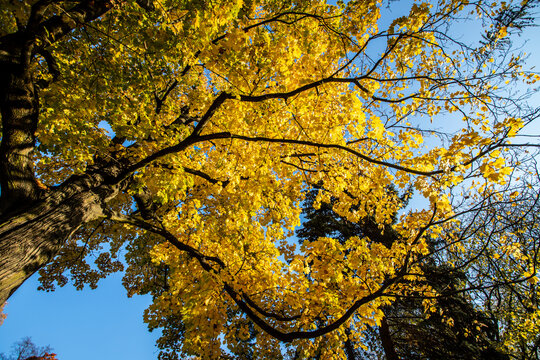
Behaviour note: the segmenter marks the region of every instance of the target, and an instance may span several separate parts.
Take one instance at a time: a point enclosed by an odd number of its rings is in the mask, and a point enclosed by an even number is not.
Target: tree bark
[[[37,128],[39,108],[37,90],[30,76],[18,62],[0,61],[0,66],[4,68],[0,77],[0,112],[2,120],[2,140],[0,144],[0,216],[21,205],[37,200],[39,192],[33,169],[31,155],[35,145],[35,133]]]
[[[118,194],[118,186],[101,185],[105,179],[100,174],[76,179],[68,185],[50,191],[45,199],[21,212],[10,216],[4,220],[0,219],[0,304],[6,301],[9,297],[25,280],[50,261],[58,252],[66,241],[82,224],[107,216],[105,203]]]

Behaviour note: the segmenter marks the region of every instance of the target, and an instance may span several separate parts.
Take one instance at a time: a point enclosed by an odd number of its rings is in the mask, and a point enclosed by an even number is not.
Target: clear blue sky
[[[121,286],[121,275],[115,275],[101,281],[96,290],[77,291],[70,284],[53,292],[36,291],[38,284],[36,275],[23,284],[9,300],[5,310],[8,315],[3,325],[0,326],[0,352],[8,352],[12,344],[26,336],[30,336],[35,344],[41,346],[50,345],[58,355],[58,360],[89,360],[104,359],[131,360],[156,359],[158,354],[155,342],[159,336],[159,332],[150,333],[142,320],[143,311],[151,303],[150,296],[142,296],[127,298],[125,289]]]
[[[12,344],[29,335],[37,346],[50,345],[58,355],[59,360],[66,360],[127,359],[131,360],[156,359],[158,353],[155,342],[159,336],[159,332],[149,333],[142,319],[143,310],[151,303],[150,297],[140,296],[129,299],[121,283],[121,275],[117,274],[101,281],[97,290],[76,291],[70,284],[51,293],[36,291],[38,285],[37,276],[32,277],[11,297],[5,310],[8,316],[3,325],[0,326],[0,352],[8,352]],[[533,28],[524,33],[520,39],[534,39],[526,45],[526,51],[531,53],[530,63],[540,64],[539,47],[533,43],[540,35],[540,28]],[[386,9],[396,15],[397,10],[402,11],[403,3],[396,2],[391,4],[392,9]]]

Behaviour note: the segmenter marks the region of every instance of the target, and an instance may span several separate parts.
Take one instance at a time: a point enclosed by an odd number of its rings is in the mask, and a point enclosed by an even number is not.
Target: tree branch
[[[394,277],[386,279],[381,285],[378,290],[354,302],[350,308],[340,317],[328,325],[312,331],[299,331],[285,332],[278,330],[258,315],[255,311],[259,312],[261,315],[275,319],[279,321],[290,321],[298,319],[302,316],[298,315],[289,317],[271,313],[261,308],[252,300],[247,295],[237,292],[228,282],[223,282],[223,286],[225,291],[243,312],[257,325],[264,331],[273,337],[284,342],[290,342],[296,339],[307,339],[319,337],[329,333],[337,329],[342,325],[363,305],[379,297],[384,296],[385,290],[393,284],[398,282],[406,272],[406,266],[403,266]],[[204,255],[196,249],[179,241],[174,235],[163,228],[157,227],[148,222],[133,216],[127,216],[116,214],[110,214],[108,217],[113,221],[130,224],[159,235],[166,239],[169,243],[197,260],[203,269],[212,273],[217,274],[226,268],[225,263],[217,257]],[[211,264],[216,264],[218,269],[214,268]]]

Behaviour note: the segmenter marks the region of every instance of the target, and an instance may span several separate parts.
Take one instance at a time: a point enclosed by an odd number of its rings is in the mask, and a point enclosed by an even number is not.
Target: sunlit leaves
[[[341,345],[347,337],[359,338],[363,329],[381,322],[381,308],[393,300],[386,294],[434,293],[427,285],[411,286],[422,273],[416,261],[431,254],[429,239],[439,238],[459,226],[455,206],[459,185],[470,186],[466,191],[475,199],[507,181],[510,169],[505,158],[507,141],[525,125],[512,103],[494,85],[512,79],[534,82],[536,77],[520,72],[519,57],[497,58],[485,48],[457,42],[448,28],[465,10],[482,13],[483,5],[450,1],[437,4],[415,3],[406,16],[391,21],[388,29],[378,29],[384,5],[376,1],[354,1],[333,6],[321,1],[195,1],[155,0],[153,11],[145,11],[134,1],[120,2],[99,20],[75,30],[50,48],[61,68],[61,79],[43,91],[36,159],[37,174],[50,187],[75,174],[99,172],[99,164],[116,164],[127,172],[122,175],[123,194],[109,203],[107,223],[86,226],[67,243],[57,262],[44,271],[44,287],[68,282],[63,273],[69,269],[76,286],[95,285],[98,279],[122,267],[117,257],[126,248],[126,285],[130,295],[150,292],[155,300],[145,317],[151,328],[165,327],[180,334],[178,340],[163,340],[163,348],[180,339],[179,353],[215,359],[226,350],[251,353],[256,358],[279,358],[284,355],[344,357]],[[392,230],[400,240],[387,245],[359,235],[342,242],[327,236],[295,248],[288,239],[301,221],[300,206],[306,188],[318,188],[314,208],[330,202],[336,213],[352,222],[373,221],[381,232]],[[284,334],[313,331],[334,323],[355,306],[355,310],[342,323],[355,331],[346,335],[343,325],[311,340],[294,340],[282,346],[239,307],[243,300],[268,326]],[[414,194],[425,207],[411,212],[403,205]],[[135,200],[150,197],[149,216]],[[1,11],[8,32],[14,16]],[[449,240],[449,249],[464,252],[458,241]],[[48,77],[46,68],[38,60],[36,73]],[[535,282],[531,269],[523,269],[524,276]],[[161,237],[165,233],[177,240],[176,244]],[[93,266],[86,258],[97,253]],[[436,306],[427,300],[426,310]]]

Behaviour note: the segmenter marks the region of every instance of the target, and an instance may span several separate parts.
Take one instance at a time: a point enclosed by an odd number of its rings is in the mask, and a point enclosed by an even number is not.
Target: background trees
[[[29,337],[21,339],[21,341],[13,345],[12,350],[10,354],[0,353],[0,359],[5,360],[56,360],[56,355],[52,353],[52,349],[48,346],[42,347],[35,345]]]
[[[215,1],[110,2],[93,0],[76,2],[48,1],[10,3],[2,8],[0,43],[2,139],[0,147],[0,302],[6,299],[29,275],[42,268],[44,289],[73,280],[77,286],[96,285],[98,279],[127,265],[125,283],[130,294],[151,292],[155,301],[144,317],[150,326],[167,329],[160,343],[167,350],[209,358],[225,356],[224,349],[258,358],[300,357],[343,358],[345,343],[362,344],[362,333],[385,320],[385,311],[398,297],[422,293],[424,309],[438,309],[435,299],[444,291],[428,281],[424,264],[441,252],[433,245],[434,238],[452,251],[463,218],[500,194],[512,171],[507,154],[511,139],[537,115],[507,89],[505,82],[536,82],[536,75],[522,70],[519,57],[502,45],[509,29],[500,16],[507,9],[459,1],[413,4],[407,14],[380,28],[381,3],[365,1],[332,6],[318,1],[295,2]],[[318,188],[313,208],[331,203],[337,215],[362,227],[362,232],[343,239],[325,236],[296,247],[288,238],[300,222],[301,203],[306,189]],[[495,25],[487,31],[485,43],[465,44],[452,36],[451,25],[461,26],[470,12]],[[424,198],[424,208],[400,210],[406,196]],[[126,265],[118,258],[127,249]],[[89,255],[95,255],[95,266],[88,263]]]
[[[351,351],[345,351],[349,360],[354,359],[378,358],[396,359],[509,359],[508,355],[499,350],[505,348],[499,346],[500,336],[496,321],[497,317],[491,317],[470,300],[470,294],[463,292],[463,281],[467,280],[466,275],[461,269],[451,266],[445,256],[425,257],[420,264],[424,276],[416,278],[415,282],[427,284],[437,292],[435,312],[426,311],[423,303],[424,297],[422,293],[405,295],[396,294],[397,297],[393,303],[383,308],[383,317],[377,326],[366,329],[362,342],[366,348],[351,346]],[[305,220],[296,233],[302,242],[316,241],[321,237],[330,237],[338,239],[343,243],[353,236],[367,237],[371,243],[383,242],[391,246],[392,242],[400,240],[390,225],[383,230],[368,220],[361,223],[352,223],[332,210],[332,204],[325,204],[315,211],[312,207],[318,191],[314,190],[307,194],[304,206]],[[438,244],[445,243],[439,239],[432,239],[430,249],[434,254],[437,250]]]
[[[512,358],[521,358],[538,359],[540,356],[535,318],[539,315],[537,301],[538,295],[537,276],[539,263],[538,258],[537,214],[538,204],[538,175],[534,174],[534,182],[526,182],[520,187],[491,199],[469,218],[460,237],[464,243],[464,247],[468,248],[469,256],[461,256],[464,250],[449,252],[449,260],[456,268],[464,271],[468,276],[462,284],[463,290],[485,313],[496,324],[497,338]]]

